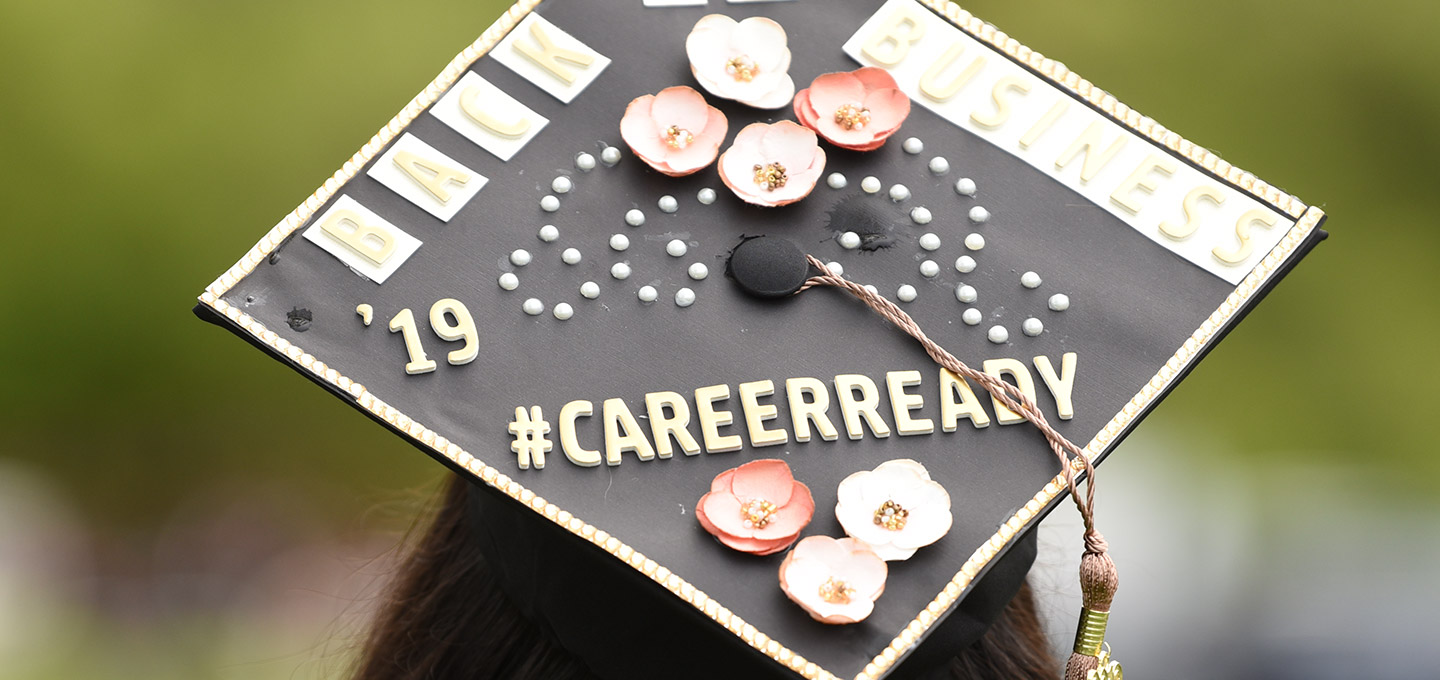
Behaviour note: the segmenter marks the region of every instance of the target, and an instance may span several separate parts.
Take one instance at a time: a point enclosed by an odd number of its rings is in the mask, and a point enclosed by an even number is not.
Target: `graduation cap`
[[[262,348],[477,485],[482,537],[511,596],[598,672],[613,677],[899,678],[916,676],[980,636],[1019,587],[1035,553],[1033,526],[1069,494],[1086,517],[1085,598],[1071,677],[1119,677],[1101,642],[1116,575],[1089,510],[1095,487],[1076,486],[1319,239],[1324,214],[1216,157],[953,4],[929,0],[764,2],[521,0],[488,29],[351,159],[201,294],[197,312]]]

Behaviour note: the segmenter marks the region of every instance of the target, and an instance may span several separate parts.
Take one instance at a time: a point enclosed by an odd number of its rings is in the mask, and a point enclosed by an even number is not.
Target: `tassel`
[[[1067,664],[1064,680],[1085,680],[1100,667],[1105,632],[1114,595],[1118,587],[1118,572],[1108,553],[1108,546],[1102,536],[1092,528],[1087,531],[1085,537],[1086,549],[1081,559],[1080,576],[1083,606],[1073,652]]]
[[[820,274],[809,277],[795,294],[817,286],[834,286],[848,292],[919,342],[937,364],[984,387],[997,402],[1022,415],[1045,435],[1061,466],[1071,496],[1084,522],[1086,548],[1081,561],[1080,576],[1084,606],[1074,649],[1066,668],[1065,680],[1119,680],[1121,671],[1105,649],[1104,636],[1111,604],[1118,585],[1118,575],[1104,539],[1094,528],[1095,471],[1085,451],[1068,440],[1047,422],[1044,415],[1029,397],[1012,385],[991,375],[971,368],[929,338],[906,312],[885,298],[831,272],[823,262],[811,255],[805,255],[809,265]],[[1076,462],[1083,466],[1087,487],[1083,496],[1077,487],[1075,472]]]

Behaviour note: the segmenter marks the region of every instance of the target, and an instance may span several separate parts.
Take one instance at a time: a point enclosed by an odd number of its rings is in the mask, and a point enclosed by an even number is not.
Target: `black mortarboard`
[[[201,295],[197,312],[259,346],[477,484],[482,543],[513,599],[607,677],[916,677],[980,636],[1019,587],[1034,556],[1034,526],[1088,470],[1075,451],[1097,464],[1323,235],[1321,212],[1220,160],[952,4],[916,0],[763,2],[522,0],[466,50],[348,162]],[[1111,583],[1100,559],[1091,564],[1075,670],[1095,667]],[[1089,534],[1087,558],[1104,557],[1103,538]]]

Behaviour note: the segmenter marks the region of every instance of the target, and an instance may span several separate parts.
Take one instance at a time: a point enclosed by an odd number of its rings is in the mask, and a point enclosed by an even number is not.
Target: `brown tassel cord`
[[[1099,668],[1105,628],[1114,594],[1118,586],[1118,574],[1103,536],[1095,529],[1093,511],[1095,490],[1094,467],[1082,449],[1067,439],[1051,426],[1033,401],[1015,386],[998,378],[969,367],[928,337],[908,314],[886,298],[867,290],[861,285],[833,274],[820,260],[807,255],[808,262],[821,274],[809,278],[796,294],[815,287],[828,286],[845,290],[919,342],[935,362],[955,374],[977,383],[1009,409],[1021,415],[1043,433],[1060,463],[1065,481],[1083,521],[1085,548],[1081,561],[1080,572],[1083,609],[1074,649],[1066,668],[1065,680],[1085,680],[1088,673]],[[1082,467],[1085,477],[1084,494],[1078,489],[1075,463]]]

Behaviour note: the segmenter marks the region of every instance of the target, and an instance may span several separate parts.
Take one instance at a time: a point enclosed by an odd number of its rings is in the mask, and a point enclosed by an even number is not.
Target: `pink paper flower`
[[[716,96],[737,101],[760,109],[780,109],[789,103],[795,92],[795,85],[788,71],[791,55],[785,30],[779,23],[765,17],[751,17],[738,22],[726,15],[712,14],[699,19],[686,39],[686,49],[693,75],[705,89]]]
[[[807,611],[815,620],[828,624],[847,624],[862,621],[873,611],[874,601],[883,593],[888,572],[886,562],[878,556],[864,543],[851,538],[836,539],[826,536],[810,536],[799,542],[782,563],[779,570],[780,586],[789,598]]]
[[[712,482],[711,491],[703,496],[697,504],[695,514],[703,528],[727,546],[739,551],[760,555],[767,555],[783,550],[795,542],[803,528],[811,521],[814,510],[813,498],[807,486],[795,480],[789,466],[784,461],[767,459],[750,462],[719,474]]]
[[[842,148],[859,151],[870,151],[878,148],[897,131],[910,112],[911,102],[887,71],[877,67],[864,67],[855,71],[824,74],[816,78],[808,88],[799,92],[794,99],[794,110],[801,123],[818,133],[831,143]]]
[[[773,124],[754,123],[743,128],[737,135],[732,146],[721,155],[718,167],[722,180],[742,200],[760,206],[783,206],[803,199],[811,192],[823,173],[826,157],[813,131],[788,121],[781,121]]]
[[[684,176],[695,172],[713,163],[728,131],[728,120],[722,112],[708,104],[700,93],[689,86],[668,87],[653,95],[643,95],[630,102],[620,124],[622,138],[636,155],[656,170],[670,176]]]
[[[940,484],[932,480],[922,463],[909,459],[897,459],[883,463],[872,471],[860,471],[849,476],[838,486],[836,516],[848,535],[870,545],[876,554],[888,561],[909,559],[919,548],[935,543],[948,532],[953,522],[950,496]]]

